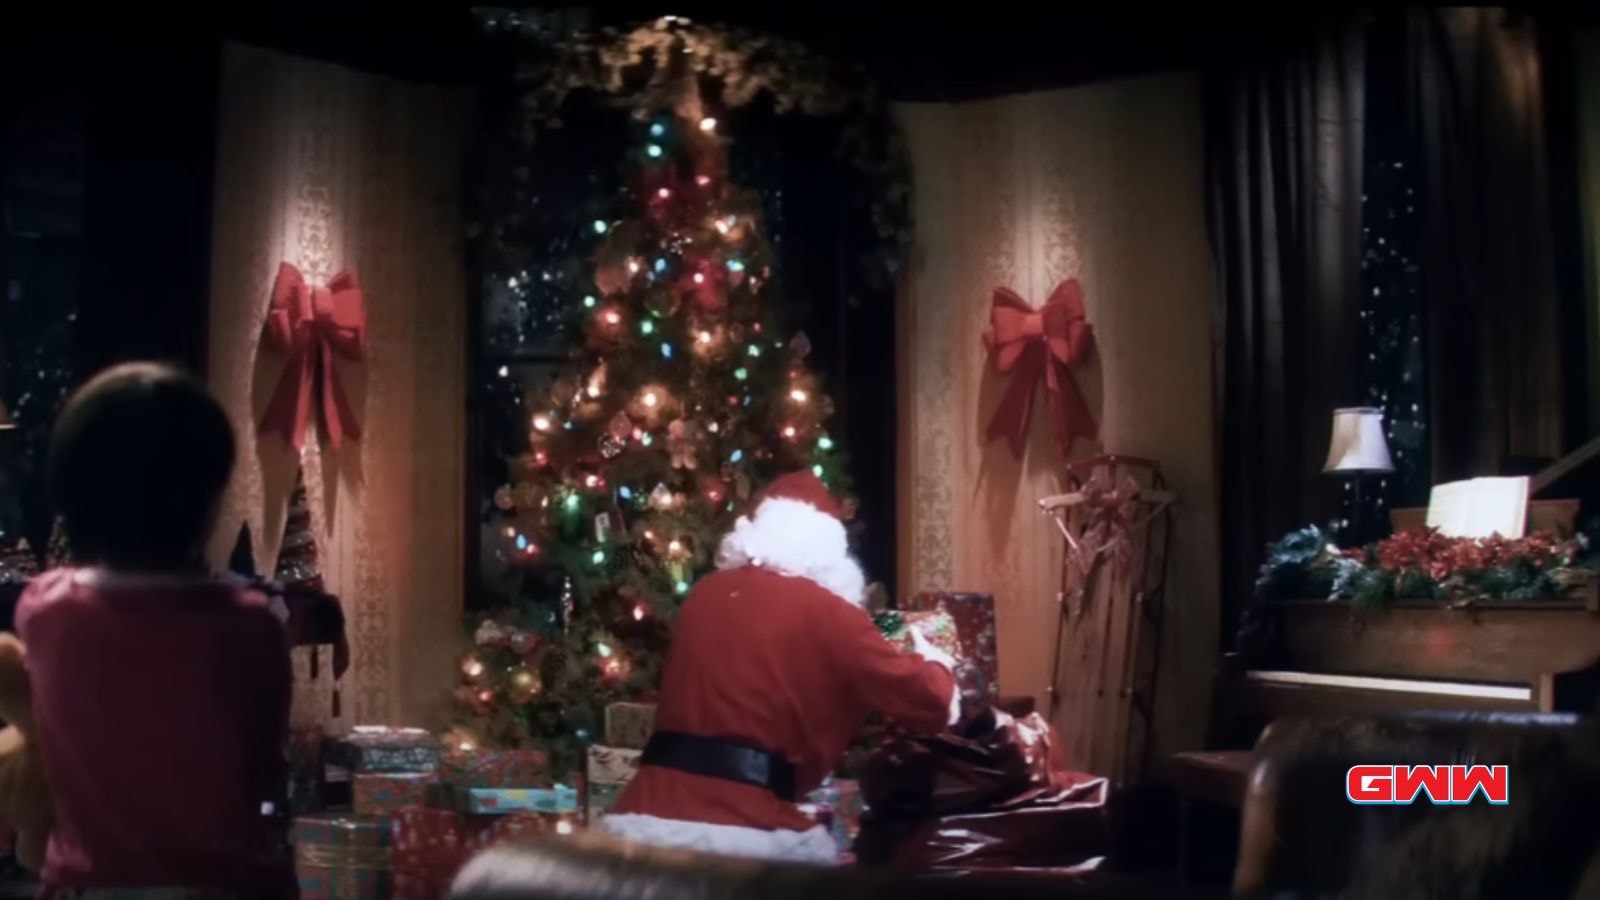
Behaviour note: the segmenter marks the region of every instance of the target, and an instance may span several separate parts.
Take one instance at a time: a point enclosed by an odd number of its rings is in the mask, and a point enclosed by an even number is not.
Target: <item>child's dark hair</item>
[[[49,488],[58,514],[63,518],[74,561],[137,569],[176,569],[191,563],[206,538],[212,515],[230,476],[236,455],[233,433],[224,411],[198,380],[172,367],[150,363],[131,363],[114,367],[94,377],[68,400],[53,430],[49,461]]]

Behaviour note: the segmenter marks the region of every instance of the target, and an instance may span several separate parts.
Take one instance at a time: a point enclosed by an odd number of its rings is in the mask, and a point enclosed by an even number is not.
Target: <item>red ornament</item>
[[[704,259],[698,259],[687,262],[678,289],[685,295],[690,297],[701,312],[715,316],[722,313],[727,309],[727,294],[721,268]]]
[[[715,476],[706,475],[700,479],[701,491],[710,505],[718,507],[726,498],[726,489],[721,479]]]

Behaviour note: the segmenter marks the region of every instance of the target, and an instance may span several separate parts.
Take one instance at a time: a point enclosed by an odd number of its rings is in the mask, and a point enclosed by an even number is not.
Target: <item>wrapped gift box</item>
[[[605,744],[612,747],[643,750],[653,732],[656,712],[656,703],[615,702],[608,705],[605,712]]]
[[[528,835],[544,834],[558,829],[560,818],[528,813],[519,813],[503,816],[471,816],[444,809],[415,806],[402,808],[392,819],[393,839],[393,900],[438,900],[448,895],[451,882],[462,866],[476,853],[493,845]]]
[[[999,693],[995,607],[992,594],[983,593],[957,592],[921,592],[912,596],[905,606],[906,611],[944,610],[949,613],[954,622],[962,649],[958,657],[970,663],[976,678],[982,683],[975,685],[963,685],[964,690],[974,688],[987,695],[991,703],[998,699]]]
[[[625,785],[637,774],[642,754],[641,750],[600,745],[590,745],[588,749],[586,780],[591,785],[598,783]]]
[[[590,744],[587,757],[585,814],[588,822],[592,824],[611,810],[625,786],[637,773],[642,750]]]
[[[436,784],[428,791],[428,805],[470,815],[501,815],[523,812],[552,815],[575,814],[578,810],[578,791],[574,788],[558,785],[550,788],[470,788],[447,784]]]
[[[424,803],[427,789],[435,780],[434,775],[422,773],[361,773],[354,776],[353,785],[353,807],[357,816],[389,816],[404,806]]]
[[[842,854],[849,852],[859,832],[864,805],[858,782],[848,779],[830,779],[824,785],[807,795],[801,809],[815,821],[828,828]]]
[[[327,761],[329,766],[353,773],[434,773],[442,760],[439,742],[431,734],[421,729],[377,727],[356,727],[350,734],[329,743]]]
[[[625,786],[620,784],[592,784],[587,787],[585,805],[585,813],[586,821],[591,824],[596,823],[613,809]]]
[[[880,615],[877,621],[880,628],[888,639],[906,652],[912,652],[915,646],[911,633],[913,628],[936,648],[959,660],[964,658],[964,648],[960,641],[954,619],[944,610],[892,612]]]
[[[533,750],[492,750],[476,749],[469,751],[449,751],[443,755],[439,770],[439,777],[442,782],[465,788],[546,788],[552,785],[549,757],[545,752]]]
[[[329,814],[298,817],[295,821],[292,836],[295,852],[297,875],[303,900],[388,900],[392,882],[392,853],[390,819]]]

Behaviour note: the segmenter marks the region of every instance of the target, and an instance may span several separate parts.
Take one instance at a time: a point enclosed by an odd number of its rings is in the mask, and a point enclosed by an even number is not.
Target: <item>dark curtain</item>
[[[1219,278],[1215,324],[1215,367],[1221,424],[1219,449],[1225,645],[1232,642],[1233,625],[1251,590],[1267,544],[1294,527],[1330,521],[1336,513],[1339,484],[1321,474],[1333,410],[1359,398],[1359,341],[1364,44],[1360,21],[1310,21],[1264,43],[1273,49],[1206,75],[1206,112],[1209,215]]]
[[[1409,105],[1423,178],[1422,269],[1435,482],[1526,469],[1531,461],[1558,457],[1563,450],[1562,309],[1554,262],[1541,64],[1533,22],[1501,9],[1459,8],[1408,12]]]
[[[99,78],[89,109],[84,221],[85,255],[84,282],[77,332],[79,374],[85,378],[108,365],[131,359],[154,359],[178,364],[203,375],[206,370],[213,173],[220,43],[213,34],[149,25],[102,26],[89,35],[94,70]]]

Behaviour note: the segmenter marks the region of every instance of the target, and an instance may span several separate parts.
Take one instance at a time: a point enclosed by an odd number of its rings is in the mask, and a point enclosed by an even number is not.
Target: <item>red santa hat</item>
[[[833,496],[821,480],[810,470],[799,470],[779,477],[758,493],[750,509],[756,514],[764,503],[772,499],[790,500],[805,504],[819,512],[842,522],[844,518],[843,508]]]
[[[852,604],[861,605],[865,599],[865,576],[849,552],[842,507],[816,475],[806,469],[779,477],[757,495],[748,514],[740,518],[722,542],[717,558],[718,568],[757,566],[790,576],[810,580]]]

